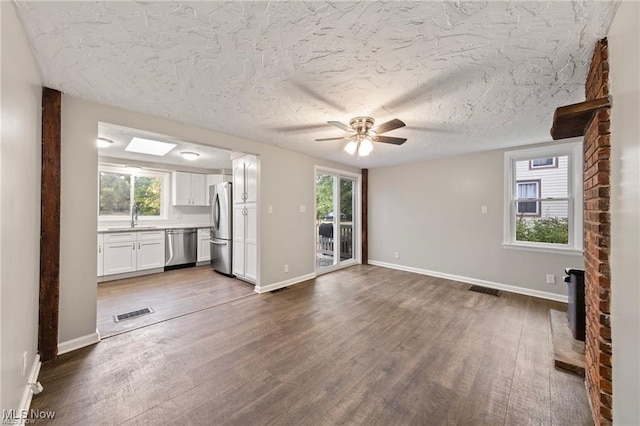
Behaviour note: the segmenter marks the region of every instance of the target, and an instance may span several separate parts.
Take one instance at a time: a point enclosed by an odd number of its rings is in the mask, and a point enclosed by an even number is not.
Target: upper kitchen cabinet
[[[197,173],[177,172],[172,172],[172,205],[177,206],[207,206],[206,185],[206,175]]]
[[[233,160],[233,187],[234,203],[255,203],[257,200],[257,157],[253,155],[244,155]]]

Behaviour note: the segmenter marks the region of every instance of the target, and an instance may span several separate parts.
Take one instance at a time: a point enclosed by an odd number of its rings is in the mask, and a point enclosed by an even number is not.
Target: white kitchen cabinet
[[[172,205],[177,206],[206,206],[207,202],[206,175],[197,173],[179,172],[172,172]]]
[[[206,262],[210,261],[210,228],[199,228],[198,231],[197,261],[198,262]]]
[[[164,256],[165,240],[164,231],[159,230],[155,231],[143,231],[98,234],[99,248],[101,237],[103,242],[103,259],[102,274],[100,274],[100,259],[98,265],[98,276],[105,276],[132,272],[150,269],[164,268]]]
[[[132,272],[136,271],[136,244],[135,233],[120,233],[104,234],[104,242],[103,275],[111,275]]]
[[[245,276],[248,279],[255,282],[257,273],[257,205],[254,203],[247,203],[245,209]]]
[[[96,236],[98,237],[97,246],[97,276],[103,276],[104,274],[104,261],[103,263],[104,258],[103,254],[104,248],[104,235],[100,233]]]
[[[138,231],[136,234],[137,243],[136,262],[136,271],[159,268],[164,267],[165,234],[164,231]]]
[[[256,156],[246,155],[233,160],[233,191],[234,195],[233,220],[233,274],[242,279],[255,283],[257,276],[257,217],[258,207],[257,203],[258,173],[258,161]]]
[[[233,160],[233,200],[235,204],[257,202],[257,179],[258,169],[257,171],[258,162],[257,157],[252,155],[246,155]]]

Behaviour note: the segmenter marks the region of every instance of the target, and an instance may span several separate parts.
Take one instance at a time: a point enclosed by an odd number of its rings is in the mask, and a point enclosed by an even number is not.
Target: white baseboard
[[[568,297],[563,295],[515,286],[473,278],[456,275],[412,267],[373,260],[369,260],[369,264],[382,267],[420,274],[456,281],[467,283],[510,292],[525,295],[566,303],[568,302]]]
[[[18,412],[16,413],[27,413],[29,410],[33,395],[33,388],[29,383],[37,383],[41,365],[40,357],[37,353],[34,358],[23,394]],[[25,419],[19,416],[20,421],[19,425],[24,425]]]
[[[275,283],[264,286],[256,286],[254,291],[258,293],[264,293],[279,289],[280,288],[287,287],[293,285],[316,278],[316,273],[311,273],[306,275],[296,277],[288,280]]]
[[[68,341],[58,343],[58,356],[93,344],[100,342],[100,335],[98,330],[96,329],[95,333],[79,337]]]

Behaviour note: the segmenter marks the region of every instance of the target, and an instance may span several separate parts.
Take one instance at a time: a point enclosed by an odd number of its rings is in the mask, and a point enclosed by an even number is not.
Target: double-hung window
[[[504,247],[529,250],[562,252],[576,254],[582,254],[582,199],[582,142],[571,142],[542,147],[505,152],[505,205],[504,228]]]
[[[517,181],[517,196],[518,200],[528,199],[532,201],[518,201],[517,206],[517,215],[540,216],[540,201],[538,201],[540,197],[540,180],[531,180],[529,181]]]
[[[129,218],[134,205],[138,206],[138,218],[143,219],[162,219],[167,217],[168,205],[168,173],[155,171],[133,171],[125,167],[105,165],[100,164],[99,169],[98,183],[99,187],[99,220],[109,219],[120,220]]]

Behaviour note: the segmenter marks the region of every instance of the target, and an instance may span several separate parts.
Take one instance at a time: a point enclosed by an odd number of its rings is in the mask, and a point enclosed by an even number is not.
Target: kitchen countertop
[[[98,233],[111,233],[120,232],[143,231],[161,230],[172,229],[197,228],[209,228],[212,226],[209,224],[172,224],[168,225],[164,225],[150,226],[140,225],[133,228],[125,226],[102,227],[97,230]]]

